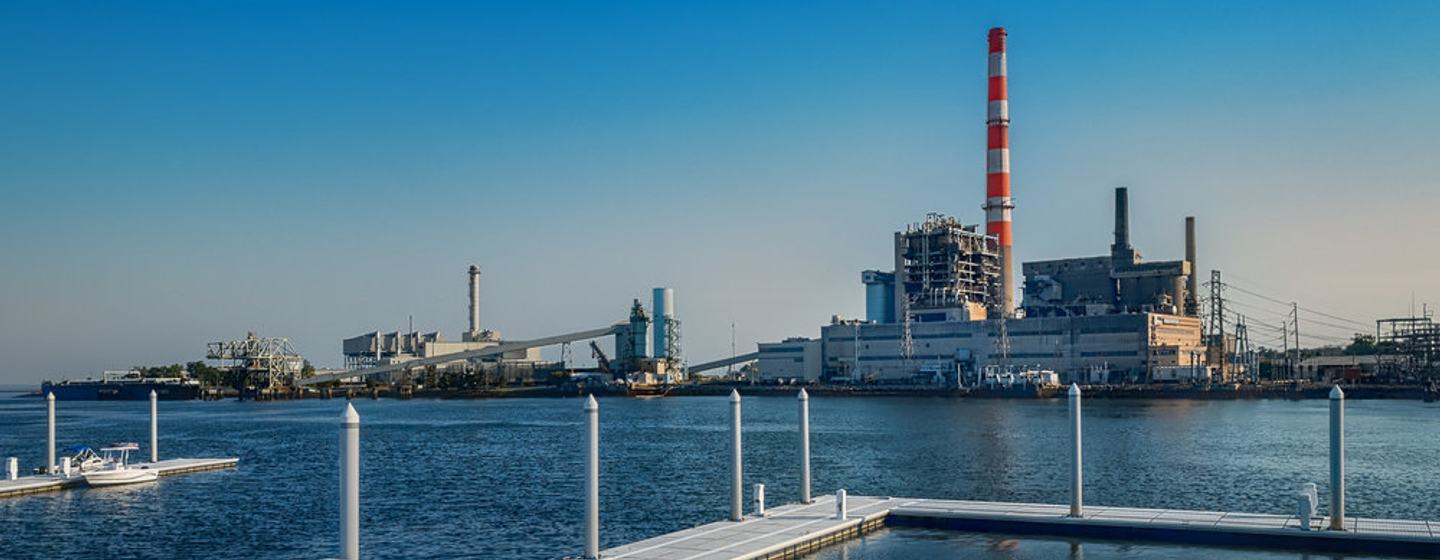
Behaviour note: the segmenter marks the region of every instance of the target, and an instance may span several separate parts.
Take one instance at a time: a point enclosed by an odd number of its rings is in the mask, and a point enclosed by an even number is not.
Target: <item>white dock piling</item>
[[[843,520],[847,518],[848,510],[847,494],[846,490],[842,488],[837,491],[835,500],[836,508],[836,519]]]
[[[743,517],[743,487],[742,443],[741,426],[741,398],[737,390],[732,390],[730,397],[731,413],[732,451],[730,521],[741,521]]]
[[[7,480],[17,480],[19,475],[18,458],[14,457],[9,457],[7,461]]]
[[[808,393],[803,387],[798,393],[799,411],[800,455],[800,501],[803,505],[812,503],[811,490],[809,407],[809,398]]]
[[[1331,488],[1330,509],[1330,530],[1344,530],[1345,512],[1344,459],[1344,393],[1337,384],[1330,393],[1330,484]]]
[[[150,404],[150,462],[154,463],[158,462],[158,410],[157,403],[158,395],[153,389],[149,394]]]
[[[754,485],[755,515],[758,517],[765,517],[765,485],[762,483],[758,483]]]
[[[55,403],[55,397],[53,392],[47,392],[46,396],[47,404],[47,426],[48,432],[46,454],[46,463],[44,467],[44,473],[51,474],[55,473],[56,457],[56,426]]]
[[[585,488],[585,507],[586,511],[585,528],[584,559],[598,559],[600,554],[599,523],[599,432],[598,403],[591,394],[587,399],[583,407],[586,418],[587,428],[586,475]]]
[[[1072,383],[1068,396],[1068,404],[1072,437],[1072,465],[1070,481],[1071,485],[1070,517],[1083,517],[1082,448],[1081,409],[1081,392],[1077,384]]]
[[[351,404],[347,403],[342,419],[340,439],[340,456],[341,500],[340,509],[341,557],[346,560],[358,560],[360,556],[359,552],[360,528],[359,497],[360,491],[359,472],[360,460],[360,417]]]

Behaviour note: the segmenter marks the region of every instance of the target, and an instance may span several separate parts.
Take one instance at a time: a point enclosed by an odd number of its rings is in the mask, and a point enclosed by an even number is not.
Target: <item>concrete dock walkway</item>
[[[15,480],[0,480],[0,498],[12,497],[43,492],[57,491],[65,489],[86,486],[83,476],[75,475],[67,478],[62,475],[36,475],[20,477]],[[168,476],[236,467],[239,458],[202,458],[200,459],[174,459],[164,460],[153,463],[133,463],[130,468],[155,469],[160,476]]]
[[[1328,531],[1328,518],[1313,518],[1310,531],[1302,530],[1296,516],[1097,506],[1088,506],[1081,518],[1069,517],[1069,505],[1012,503],[850,496],[847,520],[836,519],[834,497],[825,496],[808,505],[789,505],[770,509],[766,518],[750,517],[742,521],[712,523],[606,550],[600,557],[645,560],[771,560],[796,557],[883,526],[918,526],[974,532],[991,532],[1077,538],[1264,548],[1293,551],[1360,552],[1429,558],[1440,557],[1440,522],[1347,518],[1345,531]]]

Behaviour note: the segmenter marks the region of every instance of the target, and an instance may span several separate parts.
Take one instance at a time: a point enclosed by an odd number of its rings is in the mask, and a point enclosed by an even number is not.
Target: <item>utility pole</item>
[[[736,356],[735,327],[733,320],[730,326],[731,333],[731,337],[732,363],[727,366],[727,377],[733,380],[734,375],[733,368],[733,360]]]
[[[1294,379],[1294,373],[1291,368],[1290,361],[1289,344],[1288,323],[1281,321],[1282,333],[1282,353],[1284,360],[1286,376],[1292,380]]]
[[[1292,301],[1292,319],[1294,323],[1294,330],[1293,330],[1295,345],[1295,358],[1292,364],[1293,368],[1298,369],[1301,360],[1300,347],[1300,338],[1298,318],[1298,303]]]

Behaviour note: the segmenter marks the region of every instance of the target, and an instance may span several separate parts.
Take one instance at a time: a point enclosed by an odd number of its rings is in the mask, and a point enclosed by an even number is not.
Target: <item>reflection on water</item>
[[[0,558],[74,558],[100,550],[121,558],[315,558],[334,554],[336,545],[336,434],[344,400],[291,402],[161,402],[160,429],[164,456],[238,456],[243,462],[234,470],[169,477],[140,486],[54,493],[0,501]],[[506,559],[555,558],[579,552],[582,528],[581,402],[578,398],[474,401],[355,401],[362,418],[362,543],[367,559],[434,557]],[[1327,481],[1325,401],[1092,401],[1086,405],[1086,494],[1088,504],[1287,513],[1296,483]],[[959,400],[935,398],[811,398],[815,493],[845,488],[854,494],[1065,503],[1068,462],[1064,401]],[[724,397],[674,397],[659,399],[602,399],[602,545],[608,547],[721,519],[727,512],[728,403]],[[1440,519],[1440,404],[1400,401],[1351,401],[1347,407],[1348,511],[1353,516]],[[763,482],[772,505],[798,499],[794,397],[752,397],[745,400],[746,489]],[[58,407],[60,445],[148,440],[148,402],[61,402]],[[43,461],[44,401],[0,397],[0,457],[18,456],[27,469]],[[1065,558],[1072,553],[1070,542],[976,538],[993,558]],[[1108,559],[1132,547],[1086,543],[1073,553]]]
[[[1088,555],[1093,560],[1108,559],[1235,560],[1379,560],[1384,557],[1280,552],[1249,549],[1090,541],[1085,542],[1025,536],[990,535],[915,528],[887,529],[872,533],[862,538],[833,546],[805,557],[809,560],[912,560],[942,558],[960,558],[980,560],[1083,560]]]

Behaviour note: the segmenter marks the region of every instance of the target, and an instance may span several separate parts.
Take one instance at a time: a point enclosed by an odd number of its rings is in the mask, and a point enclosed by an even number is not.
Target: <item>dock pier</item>
[[[18,460],[13,457],[7,458],[7,476],[0,482],[0,499],[88,486],[82,474],[71,470],[68,457],[56,460],[56,419],[54,394],[46,392],[47,437],[45,453],[47,464],[37,469],[38,474],[27,476],[19,476]],[[152,390],[149,396],[149,432],[150,438],[149,461],[129,465],[131,469],[155,470],[159,476],[169,476],[232,468],[238,464],[239,458],[183,458],[160,460],[158,452],[158,417],[157,394]]]
[[[809,497],[808,393],[800,391],[800,431],[801,495],[804,502],[765,509],[759,495],[754,515],[735,512],[739,480],[731,480],[729,520],[706,524],[593,553],[594,529],[587,527],[585,558],[648,560],[773,560],[795,558],[883,527],[924,527],[979,533],[1000,533],[1053,537],[1254,548],[1289,551],[1385,554],[1421,558],[1440,558],[1440,522],[1346,517],[1344,509],[1344,393],[1337,387],[1330,392],[1330,469],[1331,515],[1320,516],[1303,506],[1293,515],[1198,511],[1093,505],[1083,505],[1081,391],[1073,384],[1068,394],[1071,437],[1069,504],[1043,504],[848,495],[842,488],[833,496]],[[740,395],[731,393],[731,476],[740,478]]]

